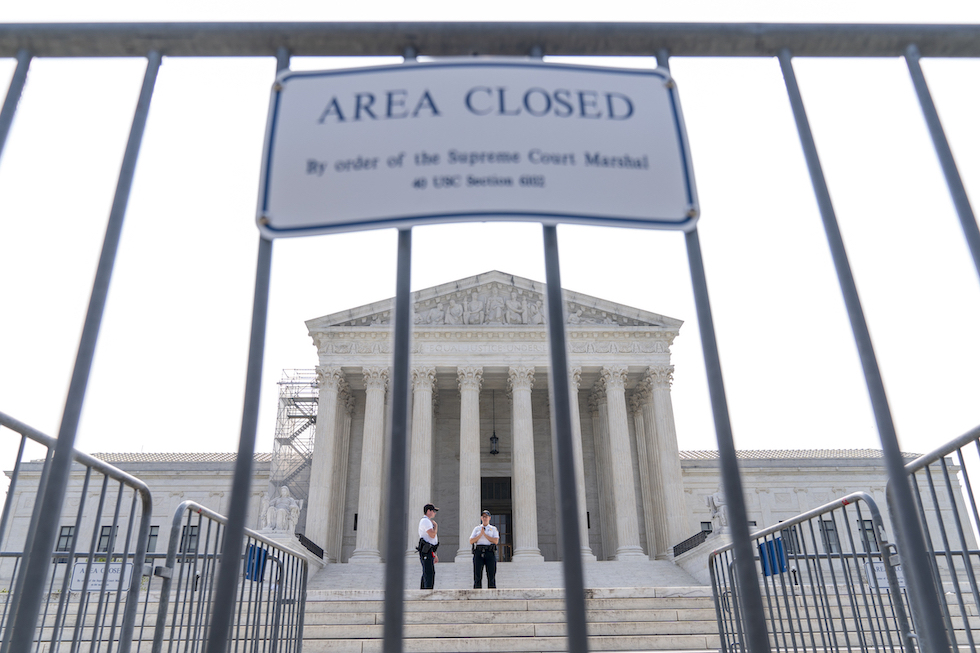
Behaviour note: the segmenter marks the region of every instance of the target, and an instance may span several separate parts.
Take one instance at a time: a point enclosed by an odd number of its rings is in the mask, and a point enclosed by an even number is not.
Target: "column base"
[[[642,548],[638,546],[625,546],[617,549],[616,555],[616,559],[620,561],[627,560],[635,560],[640,559],[645,560],[649,560],[649,556],[643,552]]]
[[[517,550],[512,554],[511,562],[544,562],[544,559],[538,548],[531,549]]]
[[[348,563],[355,564],[377,564],[381,563],[380,551],[362,550],[355,550],[348,560]]]
[[[593,562],[597,561],[597,557],[592,553],[590,548],[584,547],[581,550],[581,560],[588,562]]]
[[[456,552],[455,561],[460,561],[462,562],[470,560],[471,562],[473,555],[472,551],[469,547],[465,549],[460,549]]]

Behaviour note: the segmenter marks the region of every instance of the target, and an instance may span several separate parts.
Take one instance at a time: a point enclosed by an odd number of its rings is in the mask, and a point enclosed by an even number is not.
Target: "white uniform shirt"
[[[474,543],[477,545],[489,545],[493,543],[486,537],[488,535],[494,538],[499,538],[498,529],[492,525],[488,525],[486,528],[486,532],[484,533],[482,524],[472,530],[470,538],[477,537],[479,534],[479,539]]]
[[[438,535],[434,538],[430,538],[428,534],[428,530],[432,530],[434,527],[431,521],[428,517],[424,517],[420,520],[418,529],[420,538],[433,545],[438,544]]]

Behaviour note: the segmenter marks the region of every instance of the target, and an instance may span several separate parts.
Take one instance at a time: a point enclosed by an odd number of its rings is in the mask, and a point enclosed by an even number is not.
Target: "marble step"
[[[501,623],[483,624],[436,623],[429,624],[405,625],[403,633],[406,640],[429,638],[448,638],[469,637],[493,639],[511,637],[563,637],[566,633],[566,625],[562,623]],[[717,625],[715,621],[651,622],[622,622],[589,623],[589,636],[660,635],[717,635]],[[305,626],[304,631],[304,643],[312,640],[331,639],[370,639],[383,637],[383,625],[353,625]]]
[[[463,624],[524,623],[563,623],[565,619],[565,611],[488,611],[406,612],[404,616],[404,624],[456,623]],[[675,621],[686,620],[715,622],[715,613],[713,609],[695,609],[684,610],[587,610],[587,620],[591,623],[618,621],[634,622],[655,621]],[[383,614],[374,612],[306,612],[305,625],[384,624]]]
[[[565,637],[511,637],[489,638],[460,637],[456,638],[434,638],[406,639],[403,643],[403,652],[410,653],[498,653],[504,651],[524,653],[566,651],[568,647]],[[593,651],[700,651],[715,653],[721,645],[718,636],[692,635],[675,635],[671,636],[640,636],[618,637],[598,636],[589,638],[589,648]],[[304,641],[304,653],[382,653],[382,640],[322,640]]]

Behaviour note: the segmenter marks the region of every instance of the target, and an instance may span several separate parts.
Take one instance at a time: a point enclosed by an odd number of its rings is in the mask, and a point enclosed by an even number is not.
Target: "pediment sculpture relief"
[[[535,326],[544,324],[543,304],[539,298],[523,291],[514,289],[509,292],[501,293],[498,287],[494,286],[489,291],[483,290],[456,293],[457,297],[435,299],[416,306],[415,324],[424,326],[437,325],[461,326],[492,325],[526,325]]]
[[[545,322],[545,308],[544,297],[538,292],[506,284],[492,283],[448,293],[416,302],[414,306],[414,324],[421,326],[543,326]],[[566,303],[566,321],[569,326],[649,326],[650,322],[624,316],[597,306],[583,305],[570,301]],[[387,310],[340,322],[336,326],[358,327],[365,326],[387,326],[391,324],[392,311]]]

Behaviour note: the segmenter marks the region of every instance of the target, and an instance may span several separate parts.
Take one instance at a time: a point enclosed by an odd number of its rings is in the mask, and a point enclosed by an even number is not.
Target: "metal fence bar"
[[[205,650],[209,653],[224,653],[231,620],[232,603],[224,599],[234,595],[237,583],[237,555],[243,541],[249,501],[258,417],[261,379],[266,332],[272,255],[272,241],[259,237],[257,264],[243,412],[238,452],[236,457],[228,519],[224,536],[223,562],[219,565],[208,642]],[[277,72],[288,68],[290,55],[284,48],[279,48],[277,55]]]
[[[935,106],[920,65],[920,55],[918,47],[913,43],[905,49],[904,55],[916,93],[953,201],[968,246],[978,275],[980,275],[980,232],[968,197]]]
[[[547,325],[551,365],[549,385],[551,394],[551,421],[556,451],[559,480],[558,503],[561,524],[562,567],[564,572],[567,633],[567,648],[572,653],[587,653],[588,645],[584,582],[582,564],[578,499],[574,470],[570,380],[567,356],[565,309],[562,294],[557,229],[554,225],[543,225],[544,256],[546,272],[547,312]]]
[[[41,514],[48,515],[60,514],[67,485],[77,428],[107,295],[113,267],[140,146],[160,62],[160,54],[154,51],[148,54],[147,67],[117,185],[95,281],[69,389],[50,474],[41,501]],[[26,651],[30,646],[43,595],[43,587],[56,537],[56,521],[44,519],[38,526],[32,548],[25,551],[26,561],[22,567],[18,584],[23,588],[11,637],[11,643],[15,651]]]
[[[31,59],[30,51],[22,49],[16,53],[17,64],[6,95],[0,114],[0,156],[2,154],[6,141],[25,83]]]
[[[917,614],[921,631],[920,642],[925,650],[935,653],[949,650],[939,612],[937,598],[929,591],[932,586],[926,567],[915,563],[925,555],[925,540],[913,507],[911,490],[907,481],[903,460],[875,354],[841,235],[792,64],[792,55],[789,49],[783,49],[778,56],[818,205],[857,347],[870,397],[889,478],[893,480],[897,503],[897,536],[901,545],[900,552],[909,573],[907,579],[912,589],[913,612]]]
[[[412,314],[411,291],[412,229],[400,229],[398,235],[396,274],[396,293],[393,319],[394,325],[393,339],[394,343],[391,400],[391,430],[390,477],[387,502],[389,527],[386,536],[385,553],[386,559],[384,606],[383,649],[385,653],[401,653],[404,618],[403,594],[404,590],[405,534],[407,527],[407,449],[410,383],[410,345]]]
[[[527,22],[488,23],[426,22],[276,23],[206,23],[0,24],[0,57],[12,57],[23,48],[38,57],[132,57],[155,49],[169,56],[275,56],[277,47],[285,47],[295,56],[402,56],[408,46],[427,56],[459,56],[463,54],[487,54],[527,56],[536,46],[549,55],[612,56],[647,56],[663,47],[674,56],[776,56],[783,47],[791,47],[797,56],[834,57],[901,57],[909,43],[915,43],[926,57],[980,57],[980,25],[709,23],[621,23]]]
[[[770,649],[762,601],[748,527],[748,519],[737,460],[720,363],[698,235],[696,229],[685,234],[692,283],[716,433],[724,493],[727,501],[735,556],[735,567],[738,580],[738,601],[743,615],[747,650],[751,653],[767,653]]]

